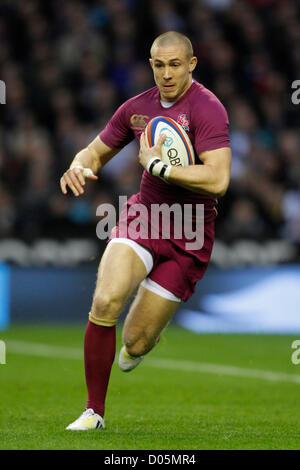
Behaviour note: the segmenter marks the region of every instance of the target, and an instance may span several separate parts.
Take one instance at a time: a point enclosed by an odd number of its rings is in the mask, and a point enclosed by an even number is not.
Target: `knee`
[[[155,339],[154,341],[150,338],[144,333],[140,333],[138,334],[133,334],[127,335],[123,337],[123,342],[126,347],[128,354],[134,357],[138,357],[143,355],[147,353],[152,349],[155,344]]]
[[[103,323],[103,327],[107,325],[109,326],[114,325],[117,321],[123,307],[123,304],[121,300],[118,296],[108,293],[105,294],[99,293],[95,294],[92,305],[91,312],[92,319],[98,320],[99,324]]]

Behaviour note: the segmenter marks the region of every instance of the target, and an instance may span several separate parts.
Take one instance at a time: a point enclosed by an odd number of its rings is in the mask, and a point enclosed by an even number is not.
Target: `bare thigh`
[[[144,264],[137,254],[130,246],[120,243],[108,244],[108,245],[103,255],[99,266],[96,286],[93,299],[91,311],[91,316],[105,326],[109,326],[116,323],[119,315],[135,292],[142,280],[148,275]]]
[[[122,338],[128,352],[133,356],[139,356],[145,354],[151,350],[157,342],[162,331],[166,327],[180,304],[180,302],[172,301],[164,298],[140,286],[137,294],[131,306],[124,323]]]

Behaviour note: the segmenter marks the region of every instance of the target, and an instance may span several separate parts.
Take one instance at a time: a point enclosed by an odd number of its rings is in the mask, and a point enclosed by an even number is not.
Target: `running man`
[[[97,180],[98,171],[122,148],[135,138],[140,143],[139,162],[144,168],[139,193],[132,196],[122,210],[117,227],[113,230],[99,266],[97,281],[85,334],[84,351],[85,373],[88,396],[85,412],[65,429],[72,430],[86,430],[104,427],[105,399],[116,348],[116,324],[119,316],[133,295],[137,292],[124,323],[122,335],[123,346],[119,355],[119,365],[122,371],[129,371],[137,366],[158,341],[161,333],[173,316],[181,301],[185,301],[194,293],[196,282],[202,278],[209,262],[214,240],[214,223],[217,199],[225,194],[229,184],[231,163],[231,154],[228,130],[229,125],[226,111],[214,94],[191,77],[197,63],[190,40],[179,32],[169,31],[156,38],[151,48],[150,65],[153,71],[156,86],[130,99],[120,106],[99,135],[85,148],[78,153],[60,180],[61,190],[65,195],[69,187],[76,197],[84,193],[85,179]],[[143,204],[150,209],[152,204],[181,204],[204,205],[204,244],[200,250],[187,250],[184,236],[180,239],[131,239],[125,229],[131,218],[125,216],[129,208],[136,203]],[[184,127],[190,138],[196,153],[196,165],[185,167],[170,167],[167,172],[167,182],[156,176],[155,165],[148,164],[154,157],[160,159],[163,135],[154,147],[147,149],[142,133],[151,118],[162,115],[172,118]]]

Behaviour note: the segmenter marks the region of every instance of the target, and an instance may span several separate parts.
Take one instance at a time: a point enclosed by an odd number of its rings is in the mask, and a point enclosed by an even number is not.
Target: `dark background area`
[[[136,146],[130,146],[101,172],[99,183],[90,184],[85,196],[78,199],[60,194],[59,179],[77,152],[84,147],[101,131],[112,114],[123,101],[154,85],[148,60],[151,43],[158,34],[168,30],[177,30],[189,36],[199,61],[194,77],[215,93],[227,108],[230,120],[230,134],[233,153],[232,180],[227,196],[219,202],[219,215],[216,222],[217,237],[227,242],[245,238],[261,241],[269,238],[282,239],[296,243],[300,241],[300,166],[299,139],[300,115],[299,107],[291,102],[292,82],[300,77],[300,32],[299,1],[225,0],[221,1],[163,0],[146,1],[128,0],[79,1],[3,0],[0,6],[0,79],[6,83],[6,105],[1,105],[0,154],[0,238],[16,237],[29,243],[43,237],[58,239],[84,237],[95,238],[96,207],[103,202],[118,202],[118,195],[130,195],[138,190],[142,170],[137,160]]]

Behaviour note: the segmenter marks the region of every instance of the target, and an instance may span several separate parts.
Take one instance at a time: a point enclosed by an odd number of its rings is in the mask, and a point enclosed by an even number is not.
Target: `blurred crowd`
[[[138,191],[142,170],[137,161],[137,148],[135,143],[130,144],[104,168],[97,183],[91,182],[82,198],[61,195],[58,181],[76,153],[96,137],[118,106],[126,99],[153,86],[154,82],[148,60],[151,43],[157,35],[168,30],[181,31],[191,39],[198,62],[195,78],[215,93],[227,108],[230,120],[230,135],[233,153],[232,180],[227,194],[218,204],[217,237],[226,241],[244,238],[259,240],[278,237],[300,243],[300,106],[292,103],[292,82],[300,78],[300,3],[296,1],[256,0],[48,0],[2,0],[0,4],[0,79],[6,83],[6,105],[0,105],[0,238],[19,237],[29,241],[41,237],[54,238],[95,236],[96,207],[103,202],[118,203],[118,195],[129,195]]]

